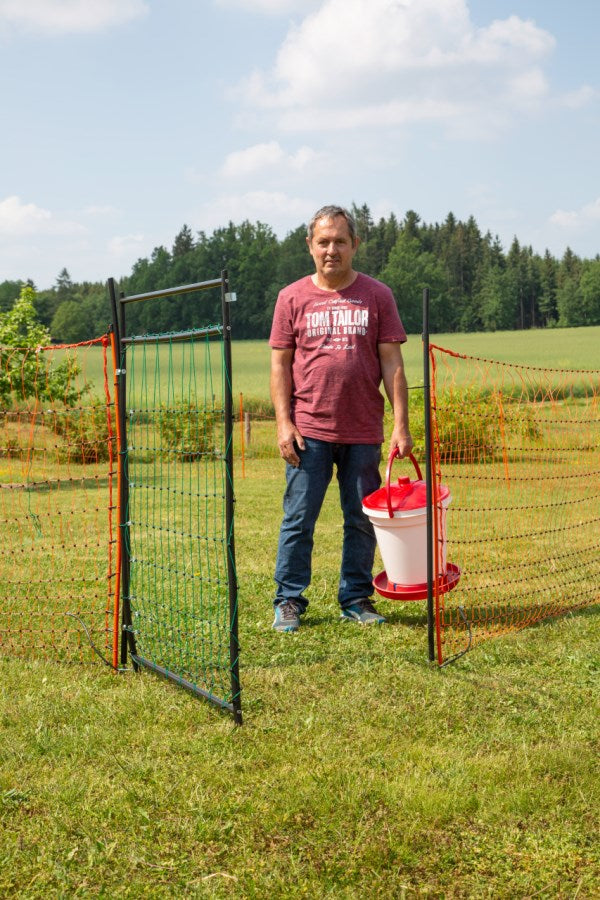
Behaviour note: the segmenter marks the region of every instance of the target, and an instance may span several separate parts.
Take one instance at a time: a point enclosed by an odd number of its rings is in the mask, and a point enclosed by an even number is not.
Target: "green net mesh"
[[[136,643],[136,656],[215,699],[232,702],[230,604],[228,565],[230,551],[226,509],[226,488],[228,477],[224,413],[225,375],[222,329],[216,327],[203,333],[188,332],[169,339],[146,337],[139,344],[135,338],[127,351],[127,433],[126,468],[129,490],[126,537],[130,562],[129,601],[131,612],[131,627]]]

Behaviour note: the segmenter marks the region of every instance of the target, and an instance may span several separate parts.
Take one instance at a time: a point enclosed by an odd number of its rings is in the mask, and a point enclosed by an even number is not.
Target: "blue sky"
[[[75,280],[103,280],[128,274],[134,262],[161,243],[169,248],[184,222],[197,232],[248,219],[268,223],[281,238],[324,203],[368,203],[375,218],[414,209],[426,223],[441,222],[451,210],[459,219],[474,215],[481,229],[498,236],[507,250],[514,235],[542,254],[546,248],[560,258],[567,246],[586,258],[600,253],[600,69],[597,41],[600,30],[600,4],[595,0],[251,0],[0,0],[0,76],[2,119],[0,149],[0,280],[32,278],[39,289],[51,286],[64,266]]]

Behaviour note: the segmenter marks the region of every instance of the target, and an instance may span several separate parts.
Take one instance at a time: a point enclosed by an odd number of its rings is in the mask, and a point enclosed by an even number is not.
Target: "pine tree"
[[[542,320],[541,325],[547,326],[556,322],[558,318],[557,303],[557,274],[558,266],[556,260],[551,256],[550,252],[546,250],[543,258],[539,263],[539,274],[541,291],[539,301],[539,307]]]
[[[67,268],[63,268],[57,277],[54,288],[59,302],[61,302],[70,298],[73,292],[74,286]]]
[[[171,253],[172,258],[176,259],[185,255],[192,251],[194,247],[194,241],[192,232],[188,225],[184,224],[182,228],[175,238]]]

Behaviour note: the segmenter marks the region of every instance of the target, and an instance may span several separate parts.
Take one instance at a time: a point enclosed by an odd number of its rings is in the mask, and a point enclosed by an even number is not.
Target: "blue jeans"
[[[338,602],[343,609],[361,598],[369,597],[373,594],[372,574],[376,542],[373,528],[368,518],[362,511],[362,498],[381,487],[379,468],[381,457],[381,445],[363,444],[337,444],[305,437],[306,450],[299,452],[300,464],[298,469],[286,463],[286,489],[283,502],[284,516],[281,526],[275,574],[277,588],[274,605],[293,599],[305,611],[308,603],[302,592],[310,585],[314,528],[336,464],[344,526],[341,568],[338,592]]]

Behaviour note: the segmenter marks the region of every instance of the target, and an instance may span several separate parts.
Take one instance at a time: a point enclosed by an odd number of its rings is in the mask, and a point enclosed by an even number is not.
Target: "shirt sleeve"
[[[392,291],[386,286],[381,296],[380,305],[379,326],[378,343],[403,343],[407,341],[407,336],[399,315],[397,305]]]
[[[276,303],[272,323],[269,341],[269,345],[274,349],[294,349],[296,344],[291,312],[292,308],[291,298],[287,294],[285,290],[279,293]]]

